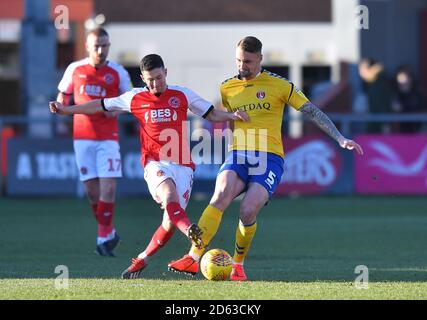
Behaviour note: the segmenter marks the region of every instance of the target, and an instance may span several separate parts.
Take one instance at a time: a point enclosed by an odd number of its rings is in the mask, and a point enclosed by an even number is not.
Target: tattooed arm
[[[357,153],[362,155],[363,153],[361,146],[352,140],[346,138],[341,134],[333,123],[326,114],[321,111],[320,109],[310,102],[306,102],[299,110],[303,113],[312,121],[322,130],[338,142],[341,147],[351,150],[355,149]]]
[[[321,111],[320,109],[310,102],[308,102],[301,107],[300,110],[303,113],[321,129],[339,143],[341,143],[345,139],[333,123],[326,114]]]

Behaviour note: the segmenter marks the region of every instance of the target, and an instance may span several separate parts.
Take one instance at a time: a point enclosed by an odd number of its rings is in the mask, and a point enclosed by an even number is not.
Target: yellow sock
[[[233,262],[242,264],[249,250],[251,243],[256,231],[257,226],[256,222],[251,225],[245,226],[240,220],[236,232],[236,238],[235,249],[233,258]]]
[[[215,235],[219,227],[222,218],[223,212],[213,206],[209,204],[203,213],[199,220],[198,225],[203,231],[202,238],[203,242],[206,247]],[[191,249],[189,254],[194,257],[201,257],[206,249],[199,249],[192,245]]]

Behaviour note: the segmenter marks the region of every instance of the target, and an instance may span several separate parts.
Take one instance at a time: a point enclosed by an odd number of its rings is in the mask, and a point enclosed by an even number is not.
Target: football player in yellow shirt
[[[239,41],[236,51],[236,62],[239,74],[223,82],[220,89],[223,105],[230,111],[241,110],[247,112],[250,118],[249,122],[232,122],[233,132],[232,150],[227,157],[218,174],[214,193],[198,224],[203,231],[202,238],[205,248],[192,247],[189,253],[179,260],[168,263],[169,270],[195,275],[199,270],[199,261],[209,243],[217,232],[223,213],[235,198],[246,191],[240,205],[240,220],[236,232],[236,238],[232,272],[229,280],[243,281],[248,279],[242,266],[257,228],[257,215],[273,194],[283,175],[284,154],[282,142],[281,127],[284,109],[286,104],[303,113],[332,138],[343,148],[356,151],[359,155],[364,154],[361,146],[352,140],[345,138],[325,114],[308,100],[302,92],[286,79],[262,69],[262,43],[256,37],[248,36]]]

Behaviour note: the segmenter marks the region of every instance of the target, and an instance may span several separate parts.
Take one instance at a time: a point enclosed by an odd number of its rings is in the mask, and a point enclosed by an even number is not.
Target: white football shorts
[[[150,160],[144,168],[144,177],[147,183],[150,193],[155,201],[160,204],[160,199],[157,195],[156,190],[159,185],[164,181],[169,178],[174,181],[179,198],[180,205],[184,210],[188,203],[191,193],[193,181],[193,172],[192,168],[174,163],[169,161],[156,161]]]
[[[96,178],[118,178],[122,177],[122,168],[119,142],[112,140],[74,140],[74,149],[81,182]]]

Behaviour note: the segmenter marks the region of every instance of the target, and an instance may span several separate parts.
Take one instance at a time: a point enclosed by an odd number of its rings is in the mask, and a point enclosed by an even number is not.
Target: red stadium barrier
[[[16,134],[13,128],[11,127],[6,127],[1,130],[0,135],[0,146],[1,162],[1,166],[0,171],[1,169],[1,174],[3,177],[7,175],[7,145],[8,139],[9,139],[15,136]]]

